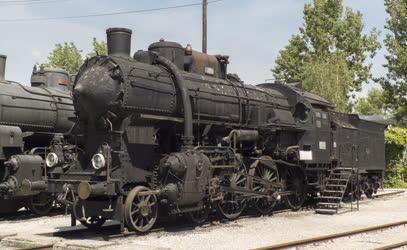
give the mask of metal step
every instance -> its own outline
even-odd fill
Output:
[[[337,213],[337,210],[335,209],[316,209],[316,211],[315,209],[316,213],[321,214],[327,214],[331,215]]]
[[[347,185],[332,184],[327,184],[329,185],[326,185],[326,187],[345,187],[345,189]]]
[[[317,206],[323,205],[321,206],[331,206],[338,207],[339,205],[339,203],[335,203],[323,202],[319,202],[318,201]]]
[[[327,189],[324,190],[320,193],[332,193],[330,194],[336,193],[340,193],[341,194],[345,192],[342,190],[325,190]]]
[[[340,167],[341,168],[336,168],[332,170],[346,171],[352,171],[353,169],[352,168]]]
[[[328,187],[327,188],[320,192],[321,193],[323,193],[325,191],[335,191],[343,193],[345,192],[345,188],[339,188],[341,189],[336,188]]]
[[[335,176],[336,177],[342,177],[348,179],[351,175],[352,174],[337,173],[333,173],[329,176],[331,177]]]
[[[331,199],[338,200],[342,200],[342,197],[327,196],[321,196],[317,198],[320,199]]]
[[[349,180],[347,179],[328,179],[328,183],[330,181],[343,181],[347,182]]]

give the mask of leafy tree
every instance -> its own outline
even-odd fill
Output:
[[[323,63],[327,68],[334,60],[339,60],[338,57],[342,57],[341,61],[346,62],[347,71],[346,78],[351,75],[351,81],[346,81],[346,95],[341,94],[341,98],[345,98],[351,91],[360,91],[362,84],[367,82],[371,77],[370,70],[372,65],[366,62],[369,57],[373,57],[380,46],[378,39],[379,32],[374,29],[367,35],[363,33],[364,25],[362,19],[362,14],[358,11],[354,11],[350,8],[343,9],[343,0],[314,0],[312,4],[305,4],[304,9],[304,25],[300,29],[299,34],[293,35],[288,44],[285,48],[281,50],[276,62],[276,66],[272,69],[275,79],[290,81],[308,81],[306,90],[317,90],[316,94],[319,94],[328,98],[336,93],[329,89],[324,92],[318,92],[322,89],[313,85],[310,79],[305,78],[311,75],[306,72],[311,66],[312,63],[316,63],[316,68],[320,67]],[[327,70],[322,71],[331,75],[326,78],[333,79],[332,73]],[[342,107],[345,100],[339,102],[333,103]],[[335,72],[342,73],[346,69],[342,69]],[[344,76],[338,75],[339,79]]]
[[[407,118],[407,0],[385,0],[386,10],[389,16],[386,27],[390,32],[385,38],[384,43],[389,54],[386,55],[387,63],[385,66],[388,71],[385,78],[381,78],[380,81],[384,90],[385,101],[389,108],[393,110],[395,114],[398,118]]]
[[[76,73],[79,69],[83,62],[82,56],[81,54],[82,50],[80,50],[75,46],[73,42],[66,42],[62,44],[56,44],[55,47],[48,57],[49,62],[44,65],[48,67],[59,68],[63,69],[71,73]]]
[[[62,44],[56,44],[55,47],[48,57],[49,62],[42,65],[46,67],[60,68],[65,70],[72,74],[77,73],[79,69],[83,62],[82,50],[78,49],[73,42],[66,42]],[[98,55],[107,55],[107,46],[106,42],[102,41],[98,41],[94,37],[92,43],[93,47],[92,52],[88,53],[87,57],[92,57]]]
[[[383,90],[376,88],[370,90],[367,97],[365,98],[360,98],[357,103],[355,108],[357,113],[359,114],[366,115],[383,115],[385,111],[384,108],[384,99]]]
[[[301,76],[303,80],[303,87],[309,91],[314,93],[321,94],[329,101],[335,104],[338,111],[346,112],[350,110],[347,100],[347,93],[352,80],[352,75],[347,66],[346,62],[341,55],[334,54],[324,58],[314,57],[303,66],[304,71]]]
[[[97,39],[95,38],[93,38],[93,42],[92,43],[93,47],[93,51],[88,54],[88,57],[92,57],[98,55],[107,55],[108,53],[107,49],[107,45],[105,41],[97,41]]]

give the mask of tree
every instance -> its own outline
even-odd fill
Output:
[[[310,61],[304,64],[301,78],[304,79],[302,83],[304,88],[311,92],[322,94],[329,101],[335,104],[337,110],[343,112],[351,111],[347,101],[347,93],[353,78],[351,73],[348,69],[346,62],[341,55],[334,54],[324,58],[312,57]]]
[[[79,69],[83,62],[82,50],[78,49],[73,42],[66,42],[62,44],[56,44],[55,47],[48,57],[49,63],[43,64],[45,67],[60,68],[65,70],[72,74],[77,73]],[[92,57],[98,55],[107,55],[107,46],[106,42],[102,41],[98,41],[95,37],[92,42],[93,48],[92,52],[88,53],[88,57]]]
[[[384,43],[389,54],[385,56],[387,60],[387,64],[385,66],[388,71],[385,78],[384,77],[379,80],[384,90],[384,97],[387,105],[395,114],[398,119],[407,118],[407,1],[403,0],[385,0],[386,10],[389,16],[386,27],[390,32],[386,36]]]
[[[76,73],[79,69],[83,62],[82,56],[81,54],[82,50],[80,50],[75,46],[73,42],[68,43],[66,42],[62,44],[56,44],[54,49],[48,57],[49,62],[45,66],[49,67],[58,68],[64,69],[70,73]]]
[[[370,90],[367,97],[365,98],[360,98],[357,103],[355,108],[357,113],[363,115],[382,115],[385,113],[383,89],[375,88]]]
[[[88,57],[92,57],[98,55],[102,55],[106,56],[108,53],[107,49],[107,45],[106,42],[102,41],[97,41],[97,39],[95,38],[93,38],[93,44],[92,42],[93,47],[93,51],[88,54]]]
[[[341,61],[346,62],[347,71],[351,77],[351,81],[347,81],[346,95],[342,95],[343,98],[352,91],[360,91],[362,84],[367,83],[371,76],[370,70],[372,65],[366,62],[369,57],[373,57],[380,46],[378,39],[379,32],[375,29],[371,30],[368,35],[363,33],[364,25],[362,19],[362,14],[358,11],[354,11],[350,8],[343,9],[343,0],[314,0],[312,4],[305,4],[304,9],[304,25],[300,28],[300,32],[291,38],[288,45],[280,51],[276,61],[276,65],[272,70],[274,77],[279,80],[292,81],[308,81],[310,89],[316,90],[321,89],[312,85],[311,80],[304,78],[311,75],[306,72],[311,66],[312,63],[317,63],[318,68],[323,64],[329,64],[334,60],[339,60],[338,57],[342,57]],[[332,96],[334,92],[330,93],[324,92],[315,92],[323,96]],[[337,78],[342,78],[339,74]],[[327,76],[327,78],[332,78],[332,76]],[[324,72],[332,74],[325,70]]]

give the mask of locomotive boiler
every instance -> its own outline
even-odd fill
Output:
[[[307,195],[314,195],[326,187],[329,179],[334,181],[332,169],[340,176],[352,175],[356,161],[345,162],[342,155],[334,156],[334,148],[345,148],[332,130],[335,120],[331,117],[333,106],[323,98],[305,91],[294,85],[277,83],[273,84],[245,85],[238,76],[227,72],[228,56],[209,55],[194,51],[190,45],[183,47],[178,43],[161,40],[150,45],[147,51],[140,50],[130,57],[131,30],[120,28],[107,29],[108,56],[96,56],[86,61],[78,73],[73,90],[73,101],[77,117],[76,125],[80,127],[84,150],[79,152],[75,163],[63,168],[50,166],[46,187],[33,183],[33,187],[53,193],[59,193],[59,200],[72,208],[72,218],[91,228],[100,227],[108,219],[118,220],[129,229],[138,232],[146,232],[153,226],[159,215],[187,215],[195,222],[200,223],[205,220],[209,212],[215,210],[228,219],[236,219],[248,205],[265,214],[270,213],[278,201],[283,201],[294,210],[301,207]],[[339,183],[331,196],[323,203],[330,204],[337,199],[337,194],[345,195],[344,183]],[[339,127],[345,124],[338,122]]]
[[[34,70],[31,78],[32,86],[25,86],[16,82],[8,81],[4,79],[6,56],[0,55],[0,62],[0,167],[0,182],[1,212],[10,212],[18,210],[21,206],[27,206],[33,211],[39,213],[46,212],[50,206],[48,196],[29,191],[25,187],[33,181],[37,181],[41,179],[46,171],[43,164],[44,150],[50,143],[56,134],[69,131],[73,124],[68,117],[74,117],[72,99],[69,93],[70,77],[65,71],[53,69]]]

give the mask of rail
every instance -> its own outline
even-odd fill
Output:
[[[292,248],[300,246],[307,245],[319,242],[327,241],[349,236],[353,236],[359,234],[376,231],[390,228],[405,225],[407,224],[407,220],[376,226],[368,227],[360,229],[353,230],[337,233],[320,236],[306,239],[299,240],[283,243],[273,245],[254,249],[255,250],[268,250],[281,249]]]
[[[404,242],[400,242],[387,245],[377,248],[373,249],[376,250],[386,250],[399,248],[405,246],[407,246],[407,241],[402,241]]]

